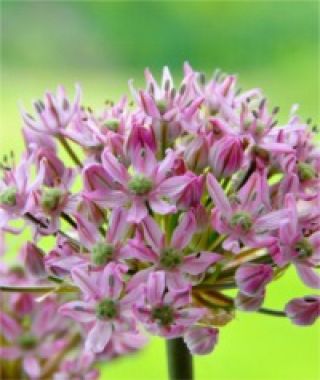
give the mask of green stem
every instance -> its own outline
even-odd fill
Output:
[[[260,313],[273,316],[280,317],[285,317],[287,316],[285,312],[283,311],[276,310],[264,308],[261,308],[257,311]]]
[[[49,293],[47,292],[65,293],[74,292],[78,290],[78,288],[72,286],[66,285],[58,287],[50,286],[12,286],[0,285],[0,292],[4,292],[25,293]]]
[[[69,143],[65,138],[65,137],[60,135],[58,138],[61,144],[72,160],[75,164],[81,168],[83,167],[82,163],[73,150]]]
[[[177,338],[175,339],[171,339],[167,340],[167,354],[168,368],[169,380],[193,380],[193,373],[192,356],[189,351],[182,338]]]

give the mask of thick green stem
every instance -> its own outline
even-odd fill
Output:
[[[168,340],[167,341],[167,354],[168,368],[169,380],[193,380],[193,372],[192,357],[182,338],[177,338]]]

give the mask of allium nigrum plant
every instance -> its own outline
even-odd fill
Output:
[[[1,264],[1,334],[0,363],[7,378],[54,379],[97,379],[99,375],[93,364],[138,350],[147,343],[146,332],[167,339],[170,379],[190,379],[192,375],[191,355],[211,353],[218,340],[219,328],[232,321],[237,312],[256,312],[289,319],[297,325],[311,325],[320,316],[320,297],[312,294],[290,300],[281,311],[263,308],[268,285],[293,266],[302,282],[312,289],[320,288],[320,279],[315,270],[320,261],[320,152],[311,140],[316,129],[301,120],[293,110],[287,123],[278,126],[277,108],[269,109],[266,99],[258,89],[238,91],[235,76],[216,73],[208,80],[185,63],[182,83],[174,84],[168,68],[164,67],[161,84],[157,83],[149,70],[145,70],[146,88],[138,91],[130,81],[133,103],[124,97],[116,104],[110,101],[98,113],[82,106],[79,86],[73,101],[69,101],[62,87],[35,103],[33,112],[22,111],[25,150],[19,162],[6,158],[1,165],[0,200],[1,251],[5,251],[4,240],[6,234],[18,235],[30,229],[32,238],[24,244],[14,269]],[[232,298],[228,289],[236,289]]]

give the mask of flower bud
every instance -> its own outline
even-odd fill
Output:
[[[244,154],[243,153],[243,144],[240,138],[236,136],[225,136],[216,142],[211,148],[209,154],[209,163],[212,168],[214,173],[216,177],[227,177],[238,171],[242,164]]]
[[[186,172],[186,177],[190,177],[190,181],[189,183],[184,189],[179,198],[177,202],[178,207],[185,208],[187,209],[191,207],[196,207],[200,202],[201,197],[203,192],[204,184],[204,176],[196,176],[189,172],[187,174]]]
[[[143,149],[149,148],[152,152],[156,152],[156,144],[154,136],[152,130],[141,125],[133,124],[128,137],[126,147],[127,152],[129,157],[133,158],[137,151],[141,151]]]
[[[235,277],[237,285],[242,293],[250,297],[255,297],[261,295],[264,291],[266,284],[270,282],[272,278],[273,274],[272,268],[268,265],[264,264],[252,264],[248,263],[241,266],[236,272]]]
[[[286,314],[294,324],[304,326],[313,324],[320,315],[320,296],[305,296],[307,297],[293,299],[286,305],[285,310]]]
[[[202,355],[210,353],[214,348],[218,340],[219,330],[215,328],[207,327],[193,326],[195,327],[190,327],[184,335],[184,340],[188,348],[193,355],[197,354]]]
[[[262,293],[255,297],[250,297],[240,292],[239,291],[235,299],[235,305],[238,310],[251,312],[249,311],[254,311],[258,310],[261,306],[264,300],[265,294],[264,290]]]
[[[187,143],[184,152],[184,157],[187,164],[189,168],[197,173],[202,171],[206,167],[208,163],[208,152],[209,154],[208,142],[206,138],[202,136],[200,136]]]

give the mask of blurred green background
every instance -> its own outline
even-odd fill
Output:
[[[31,101],[41,96],[47,88],[54,89],[58,83],[63,83],[72,92],[75,81],[81,83],[84,91],[84,105],[102,106],[104,100],[111,97],[117,99],[127,88],[127,79],[134,78],[136,84],[143,85],[143,70],[147,65],[159,76],[162,66],[167,64],[179,80],[183,63],[186,59],[197,69],[209,74],[216,68],[239,74],[241,87],[261,87],[269,98],[272,106],[279,105],[281,109],[280,117],[284,120],[294,102],[300,104],[300,113],[305,118],[311,116],[317,123],[319,115],[319,2],[299,1],[149,2],[96,2],[2,1],[1,103],[0,150],[1,155],[12,149],[18,153],[22,151],[21,126],[17,105],[20,100],[30,110]],[[289,321],[265,316],[239,313],[234,321],[221,330],[220,343],[213,354],[195,359],[196,378],[200,380],[313,380],[320,379],[319,357],[320,351],[320,333],[318,327],[302,328],[291,325]],[[103,379],[128,380],[166,380],[165,351],[164,342],[154,338],[143,352],[107,363],[103,370]],[[281,308],[292,297],[313,293],[301,284],[293,270],[288,275],[271,285],[267,299],[267,306]],[[13,239],[8,242],[10,252],[16,251],[21,241]]]

